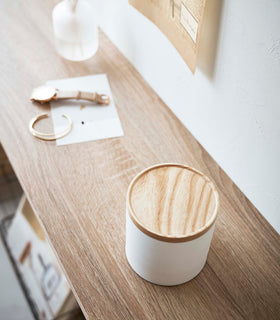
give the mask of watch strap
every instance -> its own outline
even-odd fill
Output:
[[[110,102],[109,96],[101,94],[99,94],[95,92],[89,92],[77,90],[67,91],[61,90],[57,90],[56,94],[53,98],[54,100],[67,99],[86,100],[102,104],[108,105]]]

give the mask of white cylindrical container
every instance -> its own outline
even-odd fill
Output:
[[[126,216],[126,255],[129,263],[136,273],[146,280],[156,284],[169,286],[183,283],[195,278],[205,265],[214,229],[219,202],[217,190],[208,177],[193,168],[179,164],[166,163],[153,166],[139,173],[131,182],[127,193]]]

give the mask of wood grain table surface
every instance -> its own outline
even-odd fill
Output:
[[[93,58],[85,62],[77,63],[66,61],[59,57],[54,48],[51,21],[51,11],[56,1],[0,1],[0,51],[1,65],[0,100],[0,140],[10,160],[16,174],[58,257],[81,307],[87,319],[280,319],[280,243],[279,236],[225,173],[174,115],[127,60],[101,31],[100,38],[100,48]],[[188,283],[174,287],[161,287],[142,280],[128,265],[125,255],[125,203],[126,193],[130,180],[143,168],[161,162],[176,162],[191,165],[207,175],[215,182],[219,192],[221,203],[215,231],[207,263],[201,274]],[[58,147],[54,142],[40,141],[29,134],[28,125],[29,119],[43,110],[49,110],[49,106],[42,107],[29,101],[30,91],[48,80],[95,74],[107,73],[124,132],[123,137]]]

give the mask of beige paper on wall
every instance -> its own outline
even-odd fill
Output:
[[[129,0],[129,3],[132,5],[154,23],[167,37],[178,51],[193,73],[195,72],[197,60],[199,40],[201,31],[204,9],[206,0]]]

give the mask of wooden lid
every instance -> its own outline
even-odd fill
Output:
[[[171,242],[185,242],[197,238],[206,232],[213,224],[216,218],[219,200],[217,191],[210,179],[200,172],[188,166],[177,164],[168,163],[153,166],[139,173],[132,181],[128,189],[127,202],[127,209],[130,216],[135,225],[142,231],[150,236],[159,240]]]

